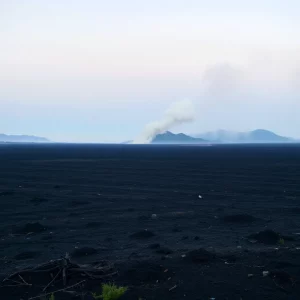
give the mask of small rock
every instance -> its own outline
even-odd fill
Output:
[[[270,274],[269,271],[264,271],[262,272],[263,276],[264,277],[270,276],[268,275]]]
[[[251,278],[255,275],[252,274],[248,274],[248,278]]]
[[[157,218],[157,214],[152,214],[151,217],[152,219],[156,219]]]

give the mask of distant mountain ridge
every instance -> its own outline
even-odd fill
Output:
[[[286,137],[278,135],[274,132],[263,129],[252,130],[254,131],[244,132],[237,132],[222,130],[214,131],[201,134],[195,135],[195,137],[209,140],[213,142],[226,143],[277,143],[296,142],[293,139]]]
[[[182,133],[176,134],[173,133],[169,131],[165,132],[166,133],[156,135],[156,137],[152,140],[152,144],[195,144],[207,142],[207,141],[201,138],[192,137]]]
[[[4,142],[19,143],[43,143],[50,142],[47,138],[35,136],[27,135],[12,135],[0,134],[0,142]]]

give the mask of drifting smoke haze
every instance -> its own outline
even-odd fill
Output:
[[[151,143],[155,136],[165,132],[174,126],[184,123],[193,121],[195,117],[195,110],[193,104],[190,100],[182,100],[172,104],[165,113],[164,117],[160,120],[151,122],[152,123],[147,124],[143,132],[133,143],[138,144],[144,144]]]

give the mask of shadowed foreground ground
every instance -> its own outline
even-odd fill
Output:
[[[210,299],[297,299],[300,294],[300,240],[300,202],[300,147],[296,145],[286,146],[216,146],[208,147],[190,146],[74,145],[0,145],[0,268],[0,277],[4,278],[11,273],[64,257],[66,252],[70,253],[72,262],[92,266],[102,263],[110,266],[113,275],[104,279],[92,279],[82,272],[67,273],[67,286],[86,280],[83,284],[73,289],[76,293],[98,290],[102,281],[111,281],[130,287],[123,299]],[[21,285],[11,281],[3,282],[0,291],[1,299],[26,299],[39,295],[51,280],[51,273],[29,272],[21,276],[31,286]],[[60,274],[46,290],[50,292],[64,287]],[[62,292],[56,294],[56,299],[77,299],[75,294]],[[269,271],[268,275],[263,278],[263,271]],[[88,293],[84,299],[90,299]]]

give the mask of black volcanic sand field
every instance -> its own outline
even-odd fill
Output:
[[[86,280],[81,284],[64,292],[55,293],[55,299],[83,299],[76,295],[90,291],[99,291],[102,282],[112,282],[130,287],[122,299],[244,299],[300,299],[300,145],[238,146],[193,146],[75,145],[0,145],[0,274],[1,280],[0,299],[28,299],[35,296],[64,288],[61,268],[52,271],[37,269],[20,272],[64,257],[66,252],[70,253],[72,264],[94,266],[99,264],[111,266],[108,272],[103,272],[104,278],[91,278],[89,272],[67,272],[65,287]],[[8,275],[20,271],[8,280],[2,282]],[[88,292],[84,299],[92,299]]]

